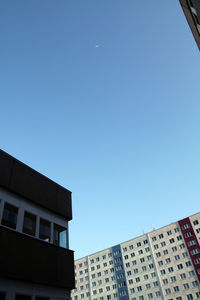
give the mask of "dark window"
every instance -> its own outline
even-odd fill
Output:
[[[23,295],[17,294],[16,293],[15,300],[31,300],[31,296],[27,295]]]
[[[59,225],[55,224],[54,223],[54,228],[53,243],[58,246],[60,246],[64,248],[67,248],[67,232],[66,228],[63,227]]]
[[[36,216],[30,213],[26,212],[25,211],[24,217],[23,232],[33,236],[35,236],[36,228]]]
[[[39,297],[37,295],[35,299],[38,300],[49,300],[49,298],[47,297]]]
[[[0,300],[5,300],[5,293],[0,292]]]
[[[10,204],[6,203],[5,202],[4,208],[2,221],[2,225],[4,225],[11,228],[16,229],[17,220],[18,208]]]
[[[45,241],[50,242],[50,222],[41,218],[40,221],[40,227],[39,238]]]

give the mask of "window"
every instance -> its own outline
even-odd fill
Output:
[[[156,277],[156,273],[154,272],[152,272],[151,275],[152,278]]]
[[[148,247],[144,249],[146,250],[144,251],[149,252],[150,250],[150,248]]]
[[[196,248],[192,250],[191,253],[193,255],[200,253],[200,250],[197,248]]]
[[[156,237],[154,237],[156,236],[152,237],[152,241],[156,241]]]
[[[192,294],[188,294],[187,297],[188,300],[193,300],[193,295]]]
[[[180,244],[180,249],[181,249],[185,248],[185,244],[181,243],[183,244]]]
[[[148,255],[147,258],[149,260],[152,258],[151,255]]]
[[[148,280],[148,275],[146,275],[148,274],[144,275],[144,279],[147,280]]]
[[[173,238],[169,240],[170,243],[174,243],[175,242],[174,238]]]
[[[162,260],[158,262],[158,265],[161,266],[163,265],[163,261]]]
[[[138,242],[137,245],[137,247],[140,247],[141,246],[141,242]]]
[[[146,259],[142,258],[140,260],[141,263],[145,262],[145,260]]]
[[[138,268],[134,269],[134,273],[137,274],[138,273],[138,269],[136,269]]]
[[[163,281],[164,285],[168,284],[168,279],[163,279]]]
[[[177,266],[178,270],[183,269],[183,265],[182,264],[178,264]]]
[[[58,246],[65,248],[67,248],[67,232],[66,228],[65,228],[59,225],[55,224],[54,223],[53,239],[53,243]]]
[[[180,276],[182,280],[186,278],[186,274],[185,273],[181,273],[183,274],[180,274]]]
[[[159,236],[160,239],[164,238],[164,236],[165,235],[161,234]]]
[[[195,276],[195,272],[194,271],[190,271],[189,274],[190,278],[191,277]]]
[[[187,232],[185,235],[186,238],[191,237],[193,234],[193,232]]]
[[[200,264],[200,258],[196,258],[195,260],[195,264]]]
[[[150,284],[146,284],[146,289],[150,289],[151,287],[151,285]]]
[[[183,258],[187,257],[189,255],[187,254],[189,253],[185,252],[183,253],[182,254]]]
[[[143,250],[139,250],[138,252],[140,255],[143,254]]]
[[[109,260],[109,264],[112,265],[113,263],[112,259],[110,262]]]
[[[192,283],[193,287],[199,286],[198,285],[198,281],[193,281]]]
[[[130,245],[129,248],[131,251],[133,249],[133,245]]]
[[[160,257],[161,255],[161,253],[159,251],[157,254],[156,252],[156,257]]]
[[[158,249],[159,245],[158,247],[158,244],[155,244],[154,247],[155,250]]]
[[[167,255],[168,254],[168,250],[167,249],[163,251],[164,255]]]
[[[35,236],[36,230],[36,216],[30,213],[26,212],[24,214],[23,231],[25,233],[30,235]]]
[[[173,267],[169,267],[168,270],[170,273],[173,272]]]
[[[161,294],[160,291],[156,291],[155,295],[156,293],[156,297],[160,297]]]
[[[135,293],[135,289],[133,288],[131,288],[130,291],[131,294]]]
[[[39,234],[39,238],[47,242],[50,242],[50,222],[44,219],[40,218],[40,225]]]
[[[145,244],[143,245],[148,244],[148,240],[144,240],[143,242]]]
[[[84,297],[84,294],[81,294],[81,299],[85,298]]]
[[[122,251],[126,252],[127,251],[127,247],[126,247],[122,249],[124,250]]]
[[[133,284],[133,280],[131,279],[127,282],[129,282],[129,284]]]
[[[106,286],[106,291],[110,291],[110,286]]]
[[[183,286],[185,290],[188,289],[189,289],[189,285],[190,284],[187,283],[183,284]]]
[[[137,261],[135,260],[131,262],[133,263],[131,264],[136,265],[137,263]]]
[[[167,243],[163,242],[161,244],[162,247],[166,246],[166,244]]]
[[[6,294],[2,292],[0,292],[0,300],[5,300]]]
[[[163,269],[160,271],[161,275],[167,274],[166,273],[164,269]]]
[[[192,240],[188,242],[188,245],[191,246],[196,245],[196,240]]]
[[[144,296],[139,296],[139,300],[144,300]]]
[[[96,260],[96,262],[99,262],[99,257],[97,257]]]
[[[176,247],[172,247],[172,251],[175,252],[177,251],[177,247],[175,246]]]
[[[183,230],[190,228],[190,224],[186,223],[188,224],[184,224],[182,227]]]
[[[153,294],[151,293],[148,294],[148,299],[152,299],[153,298]]]
[[[4,208],[2,220],[2,225],[4,225],[13,229],[16,229],[17,219],[18,212],[18,208],[10,204],[6,203],[5,202]]]
[[[137,276],[135,280],[137,281],[135,282],[140,282],[140,278],[138,277]]]
[[[191,262],[189,261],[188,261],[184,264],[186,264],[186,268],[187,267],[191,266]]]
[[[166,289],[165,291],[167,295],[171,293],[171,292],[170,288]]]
[[[167,232],[168,236],[172,234],[172,231],[171,230]]]
[[[29,295],[16,294],[15,299],[16,300],[31,300],[31,296]]]
[[[106,267],[107,265],[107,263],[104,263],[103,266]],[[98,265],[97,268],[98,270],[100,267],[100,265]]]
[[[99,293],[102,293],[103,291],[103,289],[101,287],[99,290]]]
[[[131,257],[134,257],[135,255],[134,251],[132,254],[131,252]]]
[[[142,270],[143,272],[146,271],[147,267],[146,269],[146,266],[142,266]]]
[[[175,228],[174,231],[175,233],[179,232],[179,228]]]
[[[174,292],[178,292],[179,291],[179,287],[177,286],[174,287]]]
[[[169,258],[167,258],[166,261],[167,264],[171,262],[171,259]]]
[[[128,259],[128,255],[125,255],[124,258],[125,260]]]
[[[178,242],[179,241],[182,240],[182,236],[180,235],[178,236],[177,237]]]
[[[200,221],[196,220],[194,222],[193,220],[193,225],[198,225],[200,223],[198,222]]]
[[[142,287],[140,286],[137,287],[138,292],[141,291],[142,291]]]
[[[156,282],[153,282],[154,287],[157,287],[158,285],[158,281],[154,281]]]
[[[196,295],[197,298],[200,298],[200,292],[197,292]]]
[[[127,274],[129,277],[131,275],[131,271],[128,271]]]
[[[169,279],[171,279],[171,282],[176,282],[176,278],[177,277],[173,276]]]

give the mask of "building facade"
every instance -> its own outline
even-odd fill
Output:
[[[70,292],[74,287],[74,256],[73,251],[69,250],[68,229],[68,222],[72,219],[71,196],[71,192],[57,184],[1,150],[0,151],[0,300],[68,300],[70,297]]]
[[[75,282],[76,287],[72,292],[72,300],[146,300],[152,299],[163,300],[193,300],[200,299],[200,248],[199,244],[200,236],[200,212],[194,215],[143,235],[75,261]]]
[[[200,1],[198,0],[180,0],[180,3],[181,5],[186,18],[189,25],[193,34],[195,40],[200,51]]]

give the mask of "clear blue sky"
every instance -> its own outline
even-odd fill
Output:
[[[75,257],[78,258],[129,239],[151,230],[151,224],[158,228],[199,211],[200,185],[200,127],[199,52],[182,11],[178,0],[157,0],[151,1],[117,0],[1,0],[0,6],[0,140],[2,149],[72,191],[73,199],[73,220],[70,224],[70,248],[75,250]]]

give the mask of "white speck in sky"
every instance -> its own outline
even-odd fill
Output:
[[[101,45],[97,44],[96,43],[95,48],[99,48],[100,46]]]

